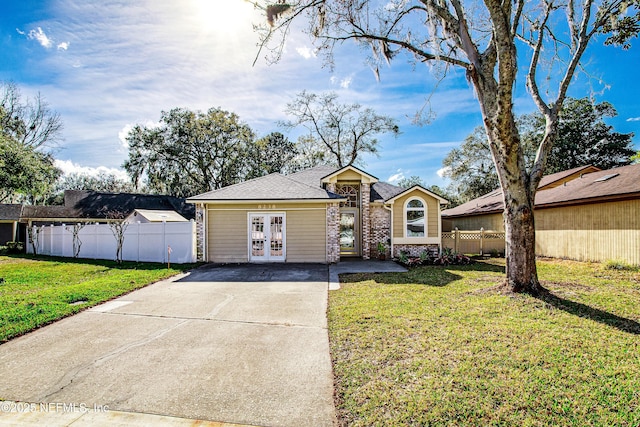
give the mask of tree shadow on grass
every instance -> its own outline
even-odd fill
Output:
[[[424,285],[438,287],[443,287],[454,281],[461,279],[463,277],[449,271],[442,267],[428,266],[430,267],[422,267],[411,269],[407,272],[403,273],[362,273],[340,274],[340,283],[354,283],[372,280],[379,284],[398,285]]]
[[[553,307],[583,318],[592,320],[630,334],[640,335],[640,323],[630,319],[624,318],[608,312],[577,302],[562,298],[548,291],[544,291],[535,298],[537,298]]]
[[[112,269],[125,270],[135,269],[136,270],[158,270],[167,268],[167,264],[163,263],[124,261],[121,263],[111,260],[94,259],[84,258],[59,257],[44,255],[22,254],[11,254],[7,257],[18,259],[53,262],[69,264],[75,264],[94,265],[101,266]],[[201,263],[183,264],[170,263],[173,268],[184,271],[198,267]]]

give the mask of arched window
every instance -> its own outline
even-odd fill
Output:
[[[410,198],[405,205],[405,237],[425,237],[426,206],[423,200],[418,198]]]

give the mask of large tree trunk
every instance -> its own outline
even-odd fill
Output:
[[[535,252],[535,226],[533,210],[533,200],[518,201],[512,197],[508,188],[503,188],[505,207],[503,214],[504,218],[506,249],[505,253],[506,263],[506,278],[505,285],[511,292],[524,292],[536,295],[540,293],[542,288],[538,281]]]

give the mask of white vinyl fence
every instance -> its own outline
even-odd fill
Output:
[[[189,222],[151,223],[130,223],[125,230],[122,257],[126,261],[151,262],[168,262],[169,247],[171,248],[170,263],[187,263],[196,262],[196,226],[194,221]],[[78,234],[81,243],[78,258],[116,260],[117,241],[108,224],[91,224],[83,227]],[[40,232],[31,233],[37,243],[37,254],[66,257],[74,257],[73,232],[73,224],[57,226],[40,226]],[[33,253],[33,248],[29,237],[27,237],[27,253]]]

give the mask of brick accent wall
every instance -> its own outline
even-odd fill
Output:
[[[205,229],[204,225],[205,217],[205,207],[199,204],[196,204],[196,245],[197,261],[207,261],[204,259],[205,255],[204,247],[205,241]]]
[[[370,184],[366,183],[361,183],[361,206],[362,228],[362,259],[370,259],[371,255],[371,228],[370,205]]]
[[[390,239],[391,223],[391,213],[381,206],[370,206],[370,221],[371,227],[369,237],[369,254],[371,258],[378,258],[378,253],[377,246],[379,242],[384,243],[387,249],[385,256],[390,258],[390,247],[389,243]]]
[[[340,224],[339,207],[338,203],[327,204],[326,216],[327,230],[327,263],[336,263],[340,261],[340,237],[339,228]]]
[[[438,254],[441,248],[437,245],[394,245],[394,257],[398,257],[402,251],[406,252],[410,256],[416,257],[420,255],[425,250],[432,254]]]

